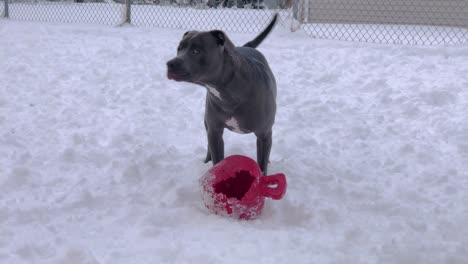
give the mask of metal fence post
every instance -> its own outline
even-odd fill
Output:
[[[9,11],[8,0],[4,0],[4,18],[9,18]]]
[[[126,2],[126,12],[125,19],[124,23],[131,24],[131,1],[133,0],[128,0],[124,1]]]

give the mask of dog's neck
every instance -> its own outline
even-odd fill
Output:
[[[197,83],[203,86],[213,88],[221,92],[226,89],[223,88],[227,88],[234,78],[237,72],[239,72],[240,65],[237,60],[238,56],[233,56],[233,52],[236,50],[226,47],[225,48],[224,53],[223,60],[220,64],[217,72],[212,74],[213,78],[208,79],[204,80],[201,80]],[[222,76],[221,78],[218,76]]]
[[[231,84],[237,72],[231,67],[227,67],[223,65],[223,69],[220,73],[221,76],[223,76],[220,80],[212,82],[209,81],[198,83],[206,88],[210,98],[212,98],[211,102],[215,104],[227,114],[232,113],[237,108],[240,103],[240,98],[236,95],[237,91],[237,87],[233,87]],[[228,71],[224,69],[232,69]]]

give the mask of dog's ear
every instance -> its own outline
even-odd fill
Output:
[[[198,31],[189,31],[185,32],[182,38],[184,38],[189,35],[191,35],[197,32]]]
[[[224,45],[226,41],[226,36],[224,32],[220,30],[212,30],[210,32],[215,39],[218,45]]]

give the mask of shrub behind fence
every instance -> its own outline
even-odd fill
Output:
[[[141,26],[198,30],[219,29],[231,32],[255,33],[260,31],[269,21],[275,11],[281,14],[280,24],[290,27],[293,31],[301,29],[313,37],[319,38],[385,43],[421,45],[438,44],[455,44],[468,42],[468,0],[132,0],[131,4],[124,0],[8,0],[0,0],[0,13],[4,17],[8,15],[10,19],[41,21],[81,23],[94,23],[110,25],[119,25],[125,22],[130,22],[134,25]]]

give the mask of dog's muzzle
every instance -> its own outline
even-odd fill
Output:
[[[182,62],[183,61],[179,58],[175,58],[167,62],[167,75],[168,79],[172,80],[179,81],[187,80],[190,75],[187,72],[184,68]]]

